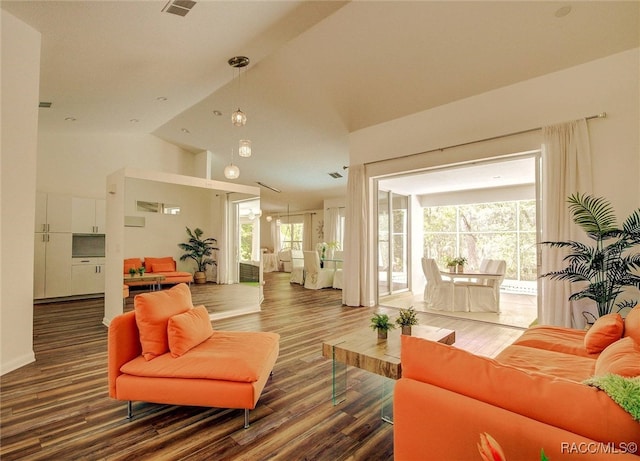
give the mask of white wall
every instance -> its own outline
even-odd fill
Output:
[[[33,332],[33,265],[34,251],[32,230],[34,226],[39,86],[40,34],[5,11],[0,9],[2,56],[1,85],[2,103],[2,121],[0,183],[1,220],[0,225],[0,374],[4,374],[35,360],[32,344]]]
[[[124,258],[135,257],[157,257],[172,256],[177,262],[178,270],[190,272],[195,272],[195,263],[190,260],[182,262],[178,259],[184,252],[178,247],[178,243],[186,242],[188,238],[185,227],[189,227],[192,231],[196,228],[201,228],[204,232],[204,237],[221,238],[213,233],[212,216],[214,212],[219,213],[219,203],[215,196],[215,192],[205,189],[132,178],[126,178],[125,183],[125,216],[139,216],[145,218],[145,227],[125,227],[125,233]],[[180,206],[181,210],[179,215],[170,215],[136,211],[136,200],[152,201],[163,203],[168,203]]]
[[[81,197],[105,198],[106,176],[125,167],[137,168],[191,176],[195,175],[195,156],[189,152],[149,134],[100,134],[78,135],[46,133],[39,133],[39,142],[37,164],[37,190],[52,193],[68,194]]]
[[[498,154],[513,153],[539,147],[541,143],[540,131],[492,142],[476,144],[462,148],[435,152],[378,163],[370,163],[375,160],[392,159],[440,148],[581,118],[604,112],[608,114],[607,119],[597,119],[589,122],[593,160],[594,194],[608,197],[620,218],[625,217],[640,204],[640,140],[639,136],[640,116],[640,49],[634,49],[561,71],[549,74],[355,132],[350,135],[350,165],[367,163],[368,177],[485,158]],[[370,280],[375,280],[374,268],[368,268]],[[369,303],[373,302],[374,294],[371,286]],[[369,249],[372,255],[374,250],[370,241]]]

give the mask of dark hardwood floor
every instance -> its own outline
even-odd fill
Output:
[[[134,403],[135,419],[126,419],[126,403],[108,398],[106,365],[107,328],[102,325],[103,299],[97,299],[34,305],[34,345],[37,361],[5,375],[0,379],[1,390],[0,455],[1,460],[131,460],[135,459],[174,460],[390,460],[393,456],[393,426],[380,420],[380,377],[358,369],[349,369],[347,401],[334,407],[331,401],[331,362],[320,355],[322,339],[342,334],[355,326],[367,325],[374,309],[342,307],[340,290],[327,289],[316,291],[289,284],[289,273],[266,273],[265,300],[261,312],[212,322],[215,329],[276,331],[281,335],[281,352],[272,379],[268,382],[256,409],[250,413],[250,429],[243,429],[243,412],[239,410],[159,405],[140,402]],[[420,321],[456,330],[456,346],[484,355],[493,356],[523,332],[518,329],[419,313]]]

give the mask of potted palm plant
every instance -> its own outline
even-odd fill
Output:
[[[396,323],[401,327],[401,331],[403,335],[411,335],[411,327],[418,324],[417,314],[416,313],[412,306],[407,309],[400,309],[399,313],[399,317],[396,319]]]
[[[394,325],[387,314],[380,314],[376,313],[371,319],[371,328],[375,331],[377,331],[378,339],[387,339],[388,333],[389,330],[394,328]]]
[[[640,244],[640,208],[636,209],[624,222],[621,229],[617,227],[615,214],[611,205],[606,199],[585,194],[573,194],[568,198],[569,208],[573,216],[573,221],[586,232],[595,245],[591,246],[575,241],[555,242],[547,241],[541,243],[553,247],[569,249],[569,253],[564,259],[568,264],[565,268],[540,275],[556,280],[565,280],[580,284],[581,289],[570,295],[569,301],[587,298],[593,300],[597,305],[597,317],[626,308],[633,308],[638,301],[626,299],[618,301],[618,297],[623,293],[625,287],[632,287],[640,288],[640,276],[635,273],[640,267],[640,253],[632,253],[633,249]],[[595,322],[596,317],[588,312],[583,312],[588,324]]]
[[[178,245],[185,253],[180,258],[181,262],[192,258],[196,263],[197,269],[194,275],[194,279],[195,283],[206,283],[206,267],[209,265],[215,265],[216,261],[211,257],[214,250],[219,250],[216,246],[217,240],[214,238],[208,238],[202,239],[203,232],[200,228],[196,228],[192,231],[187,227],[185,228],[190,239],[185,243],[179,243]]]

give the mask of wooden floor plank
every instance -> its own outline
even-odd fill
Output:
[[[262,312],[213,321],[215,329],[249,331],[275,331],[281,335],[280,356],[256,409],[250,413],[251,427],[243,430],[243,412],[239,410],[161,405],[135,402],[135,419],[126,419],[126,403],[109,399],[107,385],[107,329],[101,324],[104,313],[103,298],[34,305],[34,347],[36,362],[1,377],[0,459],[5,460],[128,460],[132,459],[203,460],[389,460],[393,452],[393,426],[380,421],[380,377],[362,370],[349,368],[347,400],[335,407],[331,401],[331,362],[321,356],[321,341],[369,324],[374,308],[349,308],[341,305],[341,291],[332,289],[308,290],[289,282],[289,273],[267,273]],[[419,312],[419,322],[456,330],[456,346],[484,355],[494,356],[521,334],[522,330]],[[204,286],[193,285],[194,298],[206,303],[213,298],[218,309],[232,303],[208,284]],[[394,308],[377,308],[382,312],[396,315]],[[130,297],[126,310],[134,306]]]

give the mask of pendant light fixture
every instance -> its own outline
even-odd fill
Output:
[[[231,163],[224,168],[224,174],[225,178],[230,179],[237,179],[239,176],[240,172],[239,167],[233,164],[233,148],[232,150],[231,159]]]
[[[239,143],[239,156],[244,157],[250,157],[251,155],[251,141],[249,140],[240,140]]]
[[[229,59],[228,64],[233,68],[238,70],[238,86],[240,83],[240,79],[241,69],[249,64],[249,58],[244,56],[237,56]],[[240,127],[245,125],[247,120],[246,114],[238,106],[237,110],[232,113],[231,120],[233,125]]]

